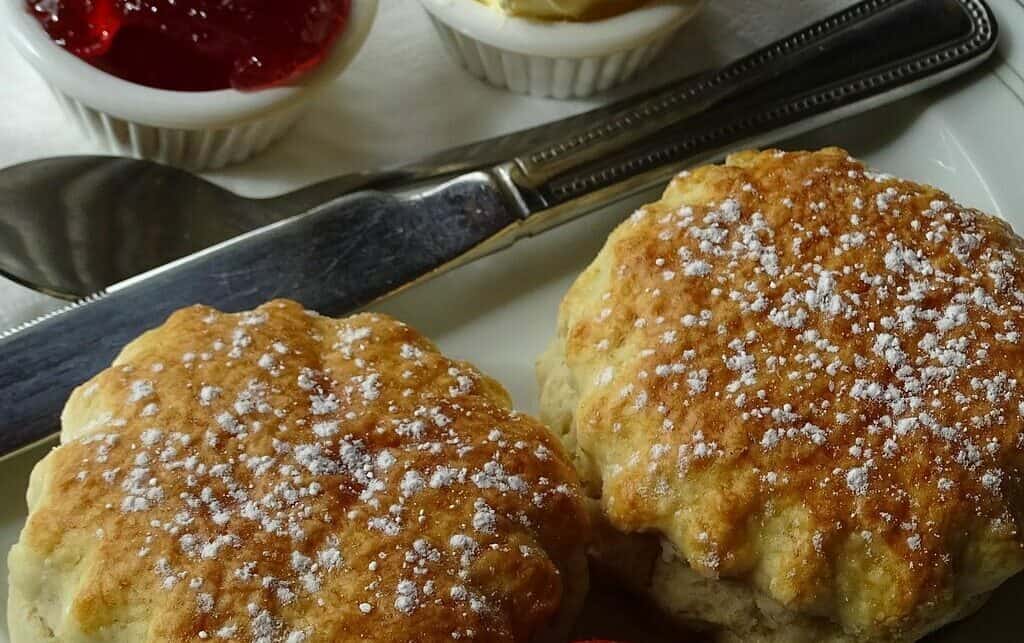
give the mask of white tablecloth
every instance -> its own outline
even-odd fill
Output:
[[[494,89],[469,76],[449,61],[416,0],[380,0],[380,13],[364,49],[350,68],[318,99],[306,118],[281,142],[254,160],[210,174],[210,178],[244,194],[258,196],[275,194],[344,172],[409,160],[435,150],[563,117],[649,85],[728,61],[849,3],[841,0],[710,0],[703,14],[686,26],[661,60],[634,83],[612,94],[589,100],[560,101],[519,96]],[[96,147],[72,127],[33,70],[21,60],[6,39],[0,39],[0,167],[43,156],[98,152]],[[0,279],[0,331],[58,306],[60,302]]]

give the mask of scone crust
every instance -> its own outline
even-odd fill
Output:
[[[643,207],[618,228],[566,296],[560,309],[557,337],[540,363],[542,418],[561,431],[606,519],[620,532],[661,534],[682,562],[704,577],[737,582],[791,612],[831,627],[837,641],[911,640],[923,635],[1024,567],[1021,544],[1022,342],[1021,241],[1003,221],[957,204],[937,189],[868,170],[840,148],[810,152],[743,152],[722,164],[679,174],[656,203]],[[757,625],[717,618],[718,624],[735,633]],[[785,640],[786,623],[777,623],[776,640]]]
[[[534,419],[511,410],[508,395],[499,384],[466,363],[447,358],[415,330],[389,317],[367,313],[340,320],[323,317],[283,299],[242,314],[224,314],[202,305],[176,312],[164,325],[127,345],[112,366],[75,391],[64,410],[62,444],[37,465],[29,492],[30,517],[11,554],[9,618],[13,643],[128,641],[244,641],[300,643],[348,641],[535,641],[563,624],[562,604],[578,604],[571,592],[585,591],[585,571],[578,563],[588,527],[575,474],[556,438]]]

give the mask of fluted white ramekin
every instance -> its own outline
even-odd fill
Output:
[[[378,0],[353,0],[348,23],[322,64],[294,84],[251,92],[230,89],[201,92],[185,92],[156,89],[125,81],[89,65],[53,42],[39,23],[26,9],[25,0],[0,0],[0,21],[6,25],[14,46],[46,81],[64,109],[86,134],[111,153],[150,159],[194,169],[210,169],[241,161],[261,151],[284,134],[298,119],[313,96],[347,67],[364,43],[376,14]]]
[[[582,22],[543,21],[505,15],[475,0],[420,0],[429,15],[449,54],[472,74],[496,86],[520,93],[561,98],[584,97],[610,88],[630,79],[655,59],[679,28],[699,11],[703,0],[653,0],[634,10],[606,19]]]

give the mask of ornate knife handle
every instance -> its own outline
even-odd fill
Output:
[[[698,151],[742,141],[745,134],[762,133],[840,109],[850,113],[871,107],[871,98],[901,90],[921,89],[914,81],[940,82],[947,76],[940,72],[979,63],[993,50],[997,36],[996,21],[983,0],[864,0],[713,72],[683,80],[649,94],[573,134],[518,157],[508,167],[508,175],[523,194],[532,212],[549,208],[692,157]]]

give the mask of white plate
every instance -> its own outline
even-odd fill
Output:
[[[941,186],[961,201],[1002,216],[1024,231],[1024,157],[1024,111],[1022,74],[1005,64],[994,70],[992,65],[948,86],[813,133],[782,145],[791,149],[839,145],[884,170]],[[430,282],[376,307],[408,322],[435,339],[447,353],[470,360],[504,383],[520,407],[533,413],[537,406],[533,362],[552,334],[558,301],[576,275],[596,253],[607,234],[628,211],[626,206],[593,215]],[[936,642],[985,641],[996,643],[1021,640],[1015,599],[1024,589],[1024,577],[1017,577],[997,591],[990,602],[974,617],[947,628],[929,640]],[[0,552],[6,552],[17,537],[25,515],[23,494],[31,467],[46,449],[36,449],[0,466]],[[1014,48],[1013,37],[1019,33],[1024,39],[1024,8],[1011,0],[994,0],[1005,36],[1000,55],[1019,69],[1024,69],[1024,53]],[[631,614],[622,600],[599,593],[590,613],[620,613],[621,621],[646,622],[650,619]],[[587,634],[633,637],[637,642],[655,643],[655,634],[621,629],[613,622]],[[6,619],[6,569],[0,571],[0,619]],[[2,620],[0,642],[7,643],[5,620]]]

